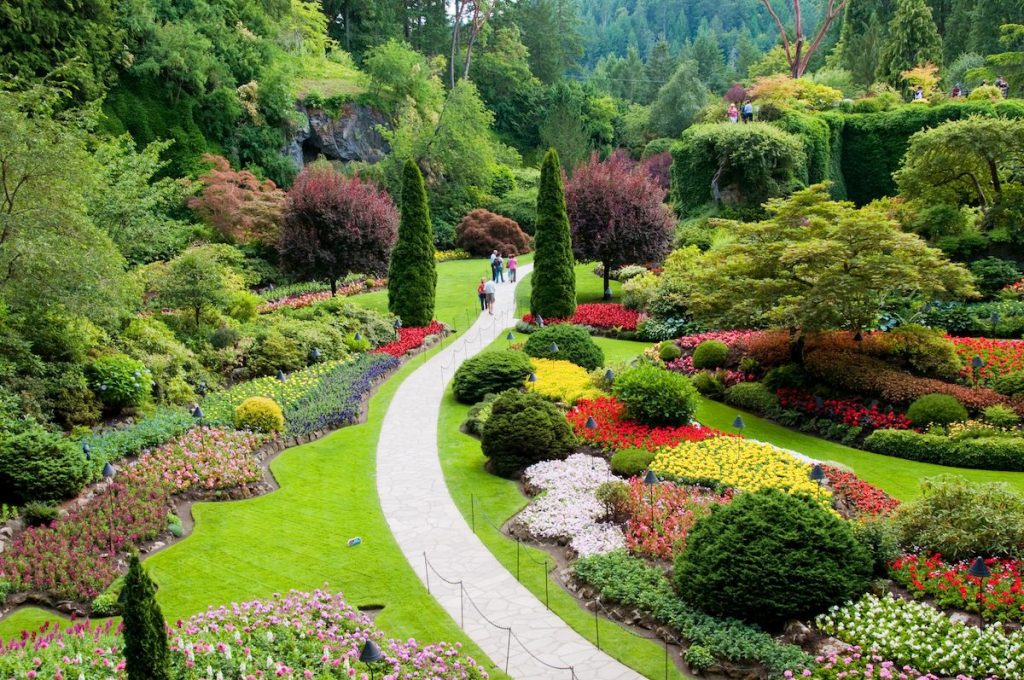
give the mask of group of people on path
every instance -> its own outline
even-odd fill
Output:
[[[493,316],[496,288],[496,283],[505,282],[505,272],[507,267],[509,283],[516,282],[517,269],[518,265],[515,254],[510,254],[506,262],[498,251],[494,250],[490,256],[491,279],[481,278],[477,290],[482,312],[485,310]]]
[[[728,117],[731,123],[738,123],[741,117],[744,123],[748,123],[753,122],[754,114],[754,108],[750,99],[746,99],[742,105],[742,109],[738,108],[735,102],[730,103],[728,111]]]

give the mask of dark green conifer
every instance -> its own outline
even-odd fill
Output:
[[[546,318],[557,318],[572,317],[576,308],[576,297],[574,267],[569,222],[567,215],[558,154],[554,149],[549,149],[542,163],[537,203],[537,217],[535,231],[535,253],[530,306],[532,312]]]
[[[933,19],[931,10],[924,0],[897,0],[892,18],[889,24],[888,34],[882,48],[877,75],[879,79],[894,85],[900,85],[902,81],[901,73],[927,62],[940,66],[942,57],[942,42]]]
[[[427,326],[434,316],[436,282],[437,278],[429,207],[422,174],[414,161],[408,160],[404,166],[400,223],[397,243],[391,254],[388,287],[389,310],[401,319],[404,326]]]
[[[165,621],[155,597],[155,585],[142,568],[137,554],[133,554],[120,596],[120,602],[122,607],[125,667],[129,680],[170,680],[169,655]]]

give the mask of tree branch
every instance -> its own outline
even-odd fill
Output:
[[[783,46],[786,53],[788,63],[793,66],[793,58],[789,39],[781,20],[773,8],[771,4],[770,0],[761,0],[775,23],[783,43]]]

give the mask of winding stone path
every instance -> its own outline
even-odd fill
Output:
[[[403,553],[423,581],[428,582],[425,554],[432,567],[428,585],[433,595],[458,623],[464,619],[464,630],[500,668],[507,667],[510,677],[525,680],[632,680],[644,677],[602,652],[566,624],[514,578],[475,535],[455,505],[447,489],[438,453],[438,422],[441,399],[457,365],[494,341],[514,321],[514,284],[498,284],[494,317],[483,313],[468,331],[406,378],[393,397],[384,420],[377,450],[377,485],[383,512]],[[468,600],[462,598],[459,586],[444,582],[437,574],[452,582],[463,581]],[[495,624],[511,628],[513,634],[486,621],[485,617]],[[520,276],[524,276],[531,267],[520,267]]]

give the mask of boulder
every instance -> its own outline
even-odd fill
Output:
[[[345,162],[358,161],[373,163],[380,161],[391,149],[380,133],[378,126],[387,126],[387,117],[375,109],[361,104],[346,103],[336,117],[323,109],[300,106],[299,111],[304,114],[305,122],[293,135],[286,145],[284,152],[299,168],[321,155],[328,159]]]

